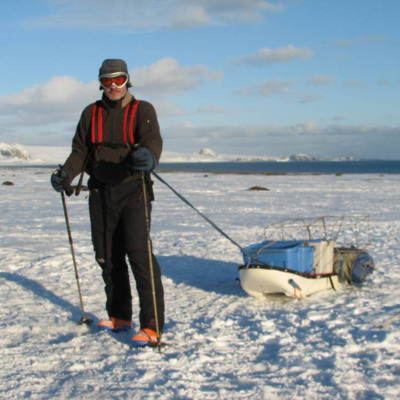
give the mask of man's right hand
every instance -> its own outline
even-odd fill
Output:
[[[59,192],[63,192],[65,189],[64,190],[63,183],[68,183],[66,184],[70,185],[70,176],[67,170],[62,168],[56,170],[52,173],[50,181],[55,191]]]

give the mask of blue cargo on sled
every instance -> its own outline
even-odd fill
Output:
[[[255,265],[259,264],[274,267],[291,270],[303,273],[314,273],[314,262],[313,247],[307,246],[305,245],[304,241],[264,241],[264,242],[252,245],[244,248],[243,255],[245,264]]]

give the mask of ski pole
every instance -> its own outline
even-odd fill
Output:
[[[84,178],[85,171],[90,159],[91,155],[91,151],[88,151],[84,160],[82,170],[78,184],[75,190],[75,195],[77,196],[79,195],[82,188],[83,176]]]
[[[157,347],[161,353],[161,338],[159,326],[156,293],[155,289],[154,272],[152,256],[152,247],[150,235],[150,224],[149,207],[147,193],[147,189],[145,177],[145,173],[146,172],[142,171],[142,183],[144,200],[145,216],[146,222],[147,244],[149,263],[150,274],[152,295],[153,300],[154,312],[154,316],[156,328],[157,340]]]
[[[80,319],[77,323],[79,325],[85,324],[90,325],[94,322],[92,319],[87,317],[84,308],[82,294],[80,285],[79,276],[75,255],[72,237],[69,220],[64,192],[61,192],[61,196],[64,212],[69,241],[72,258],[73,262],[79,297],[80,302],[80,306],[82,315]],[[69,184],[65,182],[62,182],[62,186],[63,186],[68,196],[70,196],[73,192],[73,190]]]

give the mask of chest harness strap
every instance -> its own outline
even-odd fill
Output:
[[[125,147],[132,147],[135,141],[134,137],[135,129],[135,119],[140,100],[132,101],[127,105],[124,115],[123,128],[124,145],[120,144],[103,142],[103,108],[95,102],[92,111],[91,138],[92,143],[96,149],[99,149],[102,145],[108,147],[114,148]]]

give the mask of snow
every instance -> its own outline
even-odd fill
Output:
[[[279,176],[185,173],[159,173],[162,177],[243,247],[262,240],[264,226],[280,219],[351,213],[371,215],[372,242],[369,251],[378,268],[362,287],[347,287],[343,290],[318,293],[301,301],[280,296],[269,296],[262,300],[249,297],[235,282],[242,259],[240,251],[189,208],[166,187],[156,180],[152,232],[154,250],[163,270],[166,306],[166,323],[164,340],[170,344],[160,352],[152,349],[136,350],[130,347],[130,335],[98,332],[95,326],[77,325],[81,311],[60,196],[49,185],[50,168],[0,168],[1,182],[14,182],[13,186],[0,185],[1,246],[0,250],[1,370],[0,387],[2,399],[248,399],[397,399],[400,391],[400,319],[381,329],[376,326],[400,313],[397,278],[400,272],[400,203],[400,175],[283,175]],[[87,191],[67,199],[85,309],[96,322],[105,316],[103,286],[99,267],[94,263],[87,209]],[[268,187],[270,191],[247,191],[252,186]],[[134,306],[137,311],[137,297],[134,293]],[[134,331],[139,326],[135,314]]]

